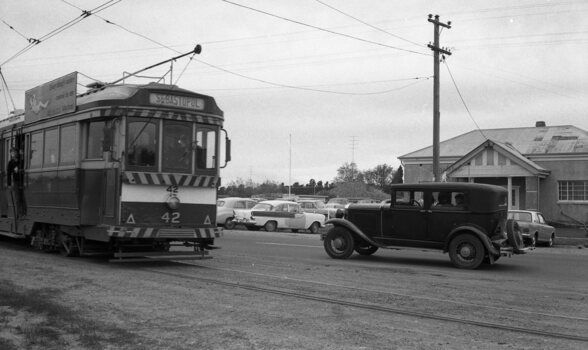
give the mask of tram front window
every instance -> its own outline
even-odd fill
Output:
[[[157,125],[153,122],[142,120],[131,120],[128,122],[127,145],[127,161],[129,166],[146,167],[155,167],[157,164]]]
[[[191,123],[176,121],[171,121],[165,120],[163,123],[163,152],[162,156],[164,172],[176,172],[191,173],[192,171],[193,154],[192,150],[193,138],[192,136],[193,132]]]

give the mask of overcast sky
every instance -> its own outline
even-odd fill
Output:
[[[213,96],[225,114],[225,126],[233,142],[233,161],[221,173],[224,185],[235,180],[290,182],[332,181],[341,165],[353,160],[362,171],[384,163],[399,167],[398,157],[431,145],[433,112],[433,56],[427,44],[433,40],[433,25],[427,21],[428,14],[439,14],[441,22],[451,21],[451,28],[441,31],[440,45],[453,51],[441,65],[441,141],[475,129],[529,127],[542,120],[548,125],[574,125],[588,131],[588,0],[487,1],[483,0],[403,1],[379,0],[233,0],[187,0],[183,1],[131,0],[116,1],[100,0],[0,0],[0,65],[16,108],[24,108],[24,91],[74,71],[80,72],[79,83],[86,84],[93,79],[109,82],[122,78],[123,72],[132,72],[192,50],[196,44],[202,44],[203,52],[192,60],[180,59],[173,65],[173,82],[183,88]],[[77,18],[79,22],[19,54],[32,40],[41,38]],[[6,117],[13,106],[5,88],[0,94],[0,118]],[[170,68],[169,64],[141,74],[160,78]],[[102,10],[82,19],[81,10]],[[130,81],[149,83],[148,79]]]

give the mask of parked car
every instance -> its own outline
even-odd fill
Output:
[[[308,213],[315,213],[324,215],[328,220],[329,216],[329,211],[324,202],[321,200],[306,199],[304,200],[297,200],[300,205],[302,211]]]
[[[490,185],[469,183],[428,183],[424,184],[402,184],[392,185],[391,203],[387,204],[351,204],[345,209],[344,217],[327,220],[333,227],[326,233],[321,235],[326,253],[333,258],[345,259],[351,256],[354,251],[361,255],[372,255],[380,248],[393,248],[411,247],[435,249],[447,252],[453,265],[459,268],[472,269],[478,268],[484,262],[492,264],[502,256],[525,253],[531,249],[524,247],[522,236],[516,221],[507,218],[507,192],[503,187]]]
[[[325,206],[328,212],[328,218],[333,218],[337,217],[337,213],[340,212],[342,213],[344,211],[345,207],[345,205],[344,204],[334,203],[327,203]]]
[[[349,199],[346,198],[336,197],[328,200],[327,204],[331,204],[333,203],[340,204],[344,206],[349,204],[350,203]]]
[[[234,229],[235,223],[233,222],[234,212],[235,209],[249,209],[254,207],[257,203],[257,201],[248,198],[232,197],[217,199],[217,214],[216,219],[217,225],[224,226],[225,229]]]
[[[510,210],[508,213],[508,218],[513,219],[517,221],[522,233],[523,239],[526,245],[533,247],[537,244],[544,244],[550,247],[555,243],[556,231],[553,226],[548,225],[542,214],[540,212],[532,210]]]
[[[275,231],[279,229],[291,229],[293,233],[302,230],[308,230],[312,233],[318,233],[320,228],[324,226],[325,216],[321,214],[309,213],[303,212],[299,204],[295,202],[279,200],[269,200],[258,203],[251,210],[235,210],[234,222],[245,225],[248,229],[255,230],[262,228],[269,232]]]

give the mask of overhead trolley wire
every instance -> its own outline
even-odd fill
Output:
[[[423,47],[427,47],[423,44],[420,44],[416,42],[410,40],[389,32],[383,29],[366,22],[360,19],[340,10],[339,9],[320,0],[314,0],[317,2],[331,9],[357,21],[369,27],[399,39],[418,46]]]
[[[82,14],[66,23],[60,26],[39,38],[27,38],[11,26],[8,26],[29,42],[27,46],[22,49],[2,63],[1,62],[0,66],[4,65],[9,62],[23,54],[31,49],[35,46],[51,38],[72,27],[86,18],[94,14],[102,11],[114,5],[123,0],[110,0],[102,4],[91,10],[81,10]],[[67,1],[63,0],[62,1],[70,5]],[[4,23],[8,25],[5,21]]]
[[[404,79],[407,80],[416,80],[415,82],[401,87],[382,91],[363,93],[355,93],[332,91],[284,84],[276,83],[266,80],[253,77],[238,73],[204,61],[199,59],[195,59],[193,55],[176,80],[176,82],[179,80],[187,68],[188,64],[193,60],[220,71],[246,79],[278,87],[295,89],[319,92],[335,94],[352,95],[369,95],[382,94],[406,88],[411,86],[421,81],[430,79],[430,77],[419,77]],[[108,24],[114,25],[131,34],[136,35],[157,45],[175,52],[179,54],[179,51],[152,39],[142,34],[130,30],[120,25],[110,21],[100,16],[95,16],[100,18]],[[77,6],[71,4],[64,0],[62,1],[72,6],[77,8]]]
[[[16,110],[15,104],[11,94],[4,76],[0,66],[0,76],[2,83],[2,85],[0,85],[0,88],[4,88],[3,91],[6,100],[6,93],[7,93],[9,97],[13,107],[13,110]]]
[[[340,36],[371,44],[406,52],[427,56],[431,56],[431,53],[425,53],[412,50],[406,49],[373,41],[338,32],[309,24],[288,18],[274,14],[261,10],[227,0],[220,0],[232,5],[240,7],[276,18],[303,26],[308,27],[321,31]]]

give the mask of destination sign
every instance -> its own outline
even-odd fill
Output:
[[[150,104],[154,105],[167,106],[187,109],[200,110],[204,110],[204,100],[200,98],[182,96],[165,94],[155,93],[151,93],[149,98],[150,100]]]

